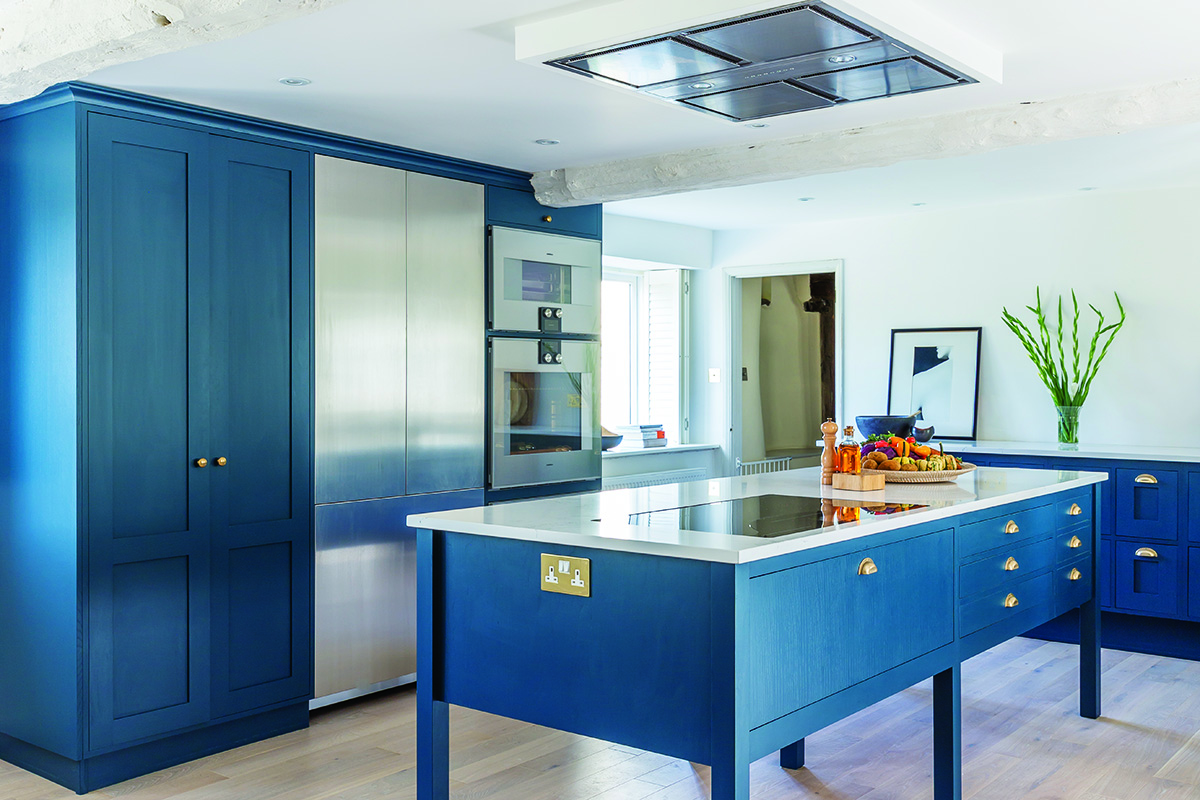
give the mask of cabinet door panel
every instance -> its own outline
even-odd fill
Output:
[[[1192,542],[1200,542],[1200,472],[1189,473],[1188,482],[1189,489],[1188,500],[1188,508],[1186,516],[1189,528],[1189,537]]]
[[[206,228],[207,136],[190,131],[92,113],[88,115],[87,406],[89,556],[88,665],[91,691],[88,746],[91,750],[158,735],[208,718],[208,670],[209,495],[211,471],[193,466],[194,459],[208,456],[208,286],[204,280],[208,241],[196,232]]]
[[[1188,588],[1189,608],[1189,615],[1194,618],[1200,618],[1200,547],[1191,547],[1189,552]]]
[[[1178,502],[1179,472],[1174,470],[1121,468],[1116,470],[1117,479],[1116,494],[1116,535],[1133,538],[1173,541],[1178,540]]]
[[[212,712],[214,718],[311,695],[311,540],[310,349],[311,345],[310,158],[306,152],[213,136],[212,181],[213,362],[222,366],[213,379],[213,456],[227,457],[227,465],[213,467],[212,555],[214,590],[212,606]]]
[[[1114,544],[1115,556],[1115,582],[1116,604],[1119,609],[1133,610],[1173,616],[1180,613],[1181,594],[1179,584],[1179,547],[1154,543],[1148,546],[1140,542],[1116,540]]]

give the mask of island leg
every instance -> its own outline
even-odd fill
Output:
[[[934,782],[934,800],[961,800],[962,794],[961,688],[961,665],[956,665],[935,675],[933,679]]]
[[[417,800],[449,800],[449,705],[435,697],[441,663],[442,643],[437,641],[437,620],[441,617],[440,596],[442,562],[438,555],[435,538],[442,535],[426,529],[417,532],[418,580],[417,747]]]
[[[1100,616],[1098,599],[1094,598],[1080,606],[1080,716],[1095,719],[1101,715],[1101,691]]]
[[[805,763],[805,741],[803,738],[783,748],[779,751],[780,757],[780,766],[784,768],[794,770],[803,768]]]
[[[736,758],[713,764],[711,772],[711,789],[710,796],[711,800],[749,800],[749,761],[744,758]]]

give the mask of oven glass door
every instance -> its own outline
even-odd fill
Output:
[[[601,245],[596,241],[521,230],[493,227],[491,231],[491,328],[500,331],[537,332],[549,335],[568,334],[598,335],[599,331],[599,305],[601,270]]]
[[[564,340],[533,340],[493,339],[492,354],[491,487],[502,488],[600,478],[600,429],[598,413],[599,343]]]

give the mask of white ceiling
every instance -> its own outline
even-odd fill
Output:
[[[653,154],[850,128],[903,118],[1154,83],[1200,75],[1200,47],[1195,47],[1195,31],[1200,29],[1200,4],[1189,0],[1144,0],[1136,5],[1114,0],[914,0],[952,25],[1005,52],[1004,81],[846,105],[772,119],[768,128],[752,129],[514,58],[513,30],[520,23],[605,4],[596,0],[462,0],[440,3],[406,0],[348,0],[345,4],[238,37],[99,71],[87,79],[96,83],[433,152],[530,171],[582,165]],[[1054,194],[1089,186],[1131,188],[1135,173],[1153,175],[1153,181],[1182,180],[1175,165],[1184,164],[1189,181],[1196,177],[1196,130],[1156,131],[1016,149],[961,159],[919,162],[779,183],[613,204],[615,213],[656,217],[717,228],[743,227],[762,217],[761,209],[777,209],[780,216],[832,214],[852,201],[913,210],[912,203],[978,202],[982,195],[1019,195],[1035,184]],[[276,82],[287,75],[310,78],[310,86],[290,89]],[[562,141],[552,148],[533,144],[539,137]],[[801,195],[819,199],[798,204]],[[963,180],[968,161],[971,180]]]

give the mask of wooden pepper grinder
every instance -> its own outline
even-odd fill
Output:
[[[836,458],[836,438],[838,431],[838,426],[831,418],[819,426],[823,435],[824,447],[821,458],[821,485],[832,485]]]

